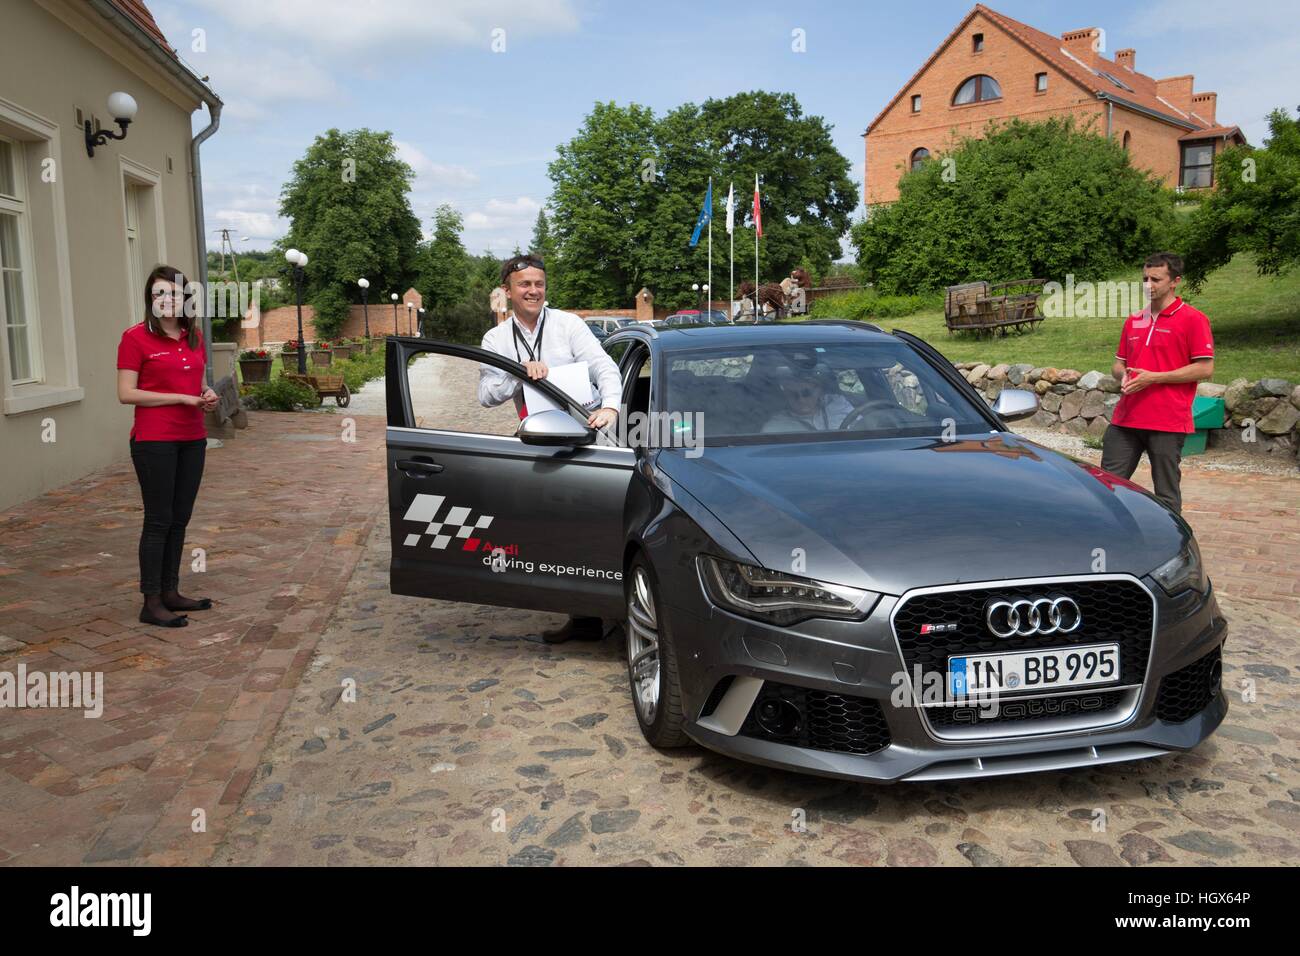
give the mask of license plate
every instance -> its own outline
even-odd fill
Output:
[[[955,697],[995,692],[1013,692],[1086,686],[1116,682],[1119,677],[1119,644],[1112,643],[1086,646],[991,654],[950,657],[948,661],[950,692]]]

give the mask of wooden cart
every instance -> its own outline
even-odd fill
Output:
[[[300,375],[296,373],[282,373],[284,377],[307,385],[313,389],[317,397],[317,404],[321,405],[326,397],[334,397],[337,407],[344,408],[350,404],[350,391],[342,375],[326,375],[316,374]]]

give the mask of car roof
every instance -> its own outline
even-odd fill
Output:
[[[642,331],[634,327],[622,329],[609,338],[620,336],[651,338],[659,351],[688,350],[712,346],[741,347],[765,344],[842,343],[873,341],[898,343],[898,339],[885,333],[872,324],[849,320],[812,320],[799,322],[779,322],[758,324],[670,326]]]

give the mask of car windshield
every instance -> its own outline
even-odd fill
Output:
[[[901,342],[811,343],[689,350],[669,353],[664,367],[664,411],[700,422],[704,445],[821,440],[932,436],[990,429],[990,424],[969,400],[912,349]]]

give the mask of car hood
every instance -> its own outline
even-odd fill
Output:
[[[707,447],[694,459],[681,450],[661,451],[655,464],[708,508],[765,566],[823,581],[898,595],[911,588],[951,583],[1100,572],[1146,574],[1176,555],[1189,534],[1185,524],[1136,485],[1009,433],[987,433],[946,443],[931,438],[812,442]]]

